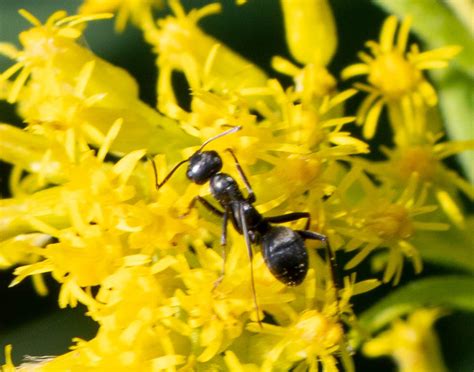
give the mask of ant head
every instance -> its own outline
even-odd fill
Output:
[[[200,185],[205,183],[210,180],[211,177],[219,172],[222,168],[222,159],[216,151],[202,151],[207,144],[219,138],[235,132],[242,128],[238,126],[230,129],[211,138],[204,142],[201,146],[188,160],[190,163],[187,170],[187,177],[193,182]]]
[[[168,174],[160,184],[158,181],[156,165],[152,159],[152,163],[155,179],[157,189],[159,189],[167,182],[180,166],[187,162],[191,163],[188,165],[187,175],[188,179],[197,184],[204,184],[215,174],[219,172],[222,168],[222,161],[219,155],[216,151],[202,151],[207,144],[219,138],[237,131],[241,129],[241,126],[236,126],[205,141],[201,146],[190,158],[180,161]]]
[[[222,161],[220,155],[215,151],[205,151],[201,152],[197,152],[189,158],[189,164],[186,175],[187,175],[188,179],[195,183],[200,185],[206,183],[211,177],[219,172],[222,168]]]

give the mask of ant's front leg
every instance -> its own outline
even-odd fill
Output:
[[[198,195],[193,198],[188,206],[188,207],[185,213],[179,216],[179,218],[183,218],[189,215],[191,211],[195,206],[197,202],[199,202],[209,211],[213,214],[221,218],[223,218],[225,213],[214,206],[212,204],[202,197]]]
[[[202,197],[198,195],[194,197],[188,207],[187,212],[183,215],[179,217],[186,217],[195,206],[198,201],[209,211],[213,214],[217,216],[222,218],[222,232],[221,237],[220,244],[222,248],[222,266],[221,273],[219,277],[214,284],[214,289],[220,284],[224,277],[225,273],[225,266],[227,255],[226,249],[227,241],[227,229],[229,212],[227,209],[222,211],[213,206],[212,204]]]
[[[222,251],[222,265],[221,274],[218,279],[214,282],[213,289],[217,288],[217,287],[222,281],[224,277],[225,273],[225,267],[227,255],[226,249],[227,241],[227,232],[228,218],[229,212],[227,208],[224,212],[222,222],[222,230],[221,239],[220,243]]]
[[[225,150],[230,153],[233,158],[238,172],[247,190],[248,194],[247,200],[249,203],[253,203],[256,201],[256,197],[254,192],[250,185],[250,184],[235,154],[232,149],[228,148]]]

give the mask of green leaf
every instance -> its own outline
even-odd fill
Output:
[[[424,260],[447,266],[469,271],[474,273],[473,246],[473,238],[472,231],[474,231],[474,217],[466,217],[466,228],[462,230],[456,228],[452,228],[448,231],[436,232],[425,232],[414,236],[413,243],[418,249]]]
[[[471,120],[474,116],[474,78],[464,71],[452,69],[443,74],[439,71],[434,72],[430,75],[440,88],[438,93],[441,106],[445,120],[446,130],[451,138],[457,140],[470,139],[474,138],[474,127]],[[470,151],[459,154],[459,156],[467,177],[472,182],[474,182],[474,168],[472,165],[474,162],[474,151]]]
[[[379,330],[395,319],[408,313],[419,307],[439,307],[456,310],[474,312],[474,277],[468,276],[438,276],[415,281],[395,291],[360,315],[359,319],[362,330],[371,334]]]

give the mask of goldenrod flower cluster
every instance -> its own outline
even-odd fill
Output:
[[[317,253],[322,244],[306,242],[311,266],[302,286],[288,287],[274,279],[256,246],[253,263],[249,262],[243,237],[230,226],[224,277],[220,278],[223,262],[220,240],[221,223],[202,209],[186,211],[196,194],[210,199],[208,185],[199,186],[186,180],[181,169],[157,192],[149,155],[154,157],[160,181],[178,161],[189,157],[201,143],[235,125],[243,128],[207,145],[223,156],[224,170],[238,179],[233,160],[224,150],[229,147],[235,152],[257,196],[256,208],[266,217],[301,210],[312,214],[311,230],[327,235],[334,251],[345,251],[352,257],[345,269],[354,269],[373,252],[384,253],[382,282],[398,283],[406,256],[413,262],[416,273],[422,270],[422,259],[411,238],[425,230],[446,230],[450,225],[434,212],[440,206],[453,223],[463,226],[462,212],[454,192],[459,189],[472,198],[471,185],[441,163],[445,157],[473,147],[473,142],[442,142],[442,133],[430,125],[428,115],[437,102],[435,90],[424,74],[425,69],[442,68],[460,51],[456,45],[422,53],[415,44],[408,48],[409,17],[403,21],[397,33],[398,22],[393,15],[384,22],[379,40],[366,43],[371,53],[360,52],[362,62],[345,68],[342,79],[367,74],[367,81],[340,92],[337,78],[326,69],[338,45],[333,15],[327,1],[308,2],[282,0],[287,41],[292,61],[276,55],[271,62],[275,70],[291,77],[293,83],[288,87],[201,29],[199,20],[221,11],[217,3],[187,12],[177,0],[167,1],[172,13],[156,20],[152,9],[162,6],[162,1],[143,0],[85,1],[75,16],[58,10],[44,24],[24,9],[20,13],[32,26],[19,35],[21,47],[0,43],[0,53],[15,61],[0,77],[0,97],[15,105],[25,124],[24,129],[1,123],[0,158],[14,165],[10,180],[11,198],[0,200],[0,267],[6,268],[18,265],[12,285],[31,277],[39,294],[48,293],[42,277],[50,274],[61,286],[58,302],[61,308],[83,304],[100,329],[92,340],[75,339],[70,352],[27,367],[43,371],[123,370],[144,371],[228,370],[233,371],[323,371],[351,370],[351,338],[343,331],[356,325],[350,298],[377,287],[377,279],[356,282],[355,275],[345,278],[343,287],[335,286],[327,260]],[[156,109],[139,100],[137,83],[127,72],[98,57],[80,41],[87,23],[112,17],[113,12],[118,32],[130,21],[139,28],[157,56]],[[369,145],[349,132],[352,121],[362,125],[366,140],[374,136],[382,110],[386,109],[394,135],[394,147],[384,150],[388,160],[375,163],[356,156],[370,152]],[[191,90],[191,107],[182,107],[172,82],[173,73],[183,73]],[[344,104],[360,91],[368,93],[356,116],[344,115]],[[250,279],[250,263],[254,271],[256,309]],[[8,346],[5,370],[13,369]],[[302,230],[300,221],[290,227]]]

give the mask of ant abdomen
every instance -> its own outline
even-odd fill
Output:
[[[262,252],[266,265],[274,276],[286,285],[291,286],[296,286],[302,283],[306,276],[308,269],[308,255],[302,238],[298,233],[287,227],[279,226],[272,226],[270,230],[261,237],[262,248]]]

